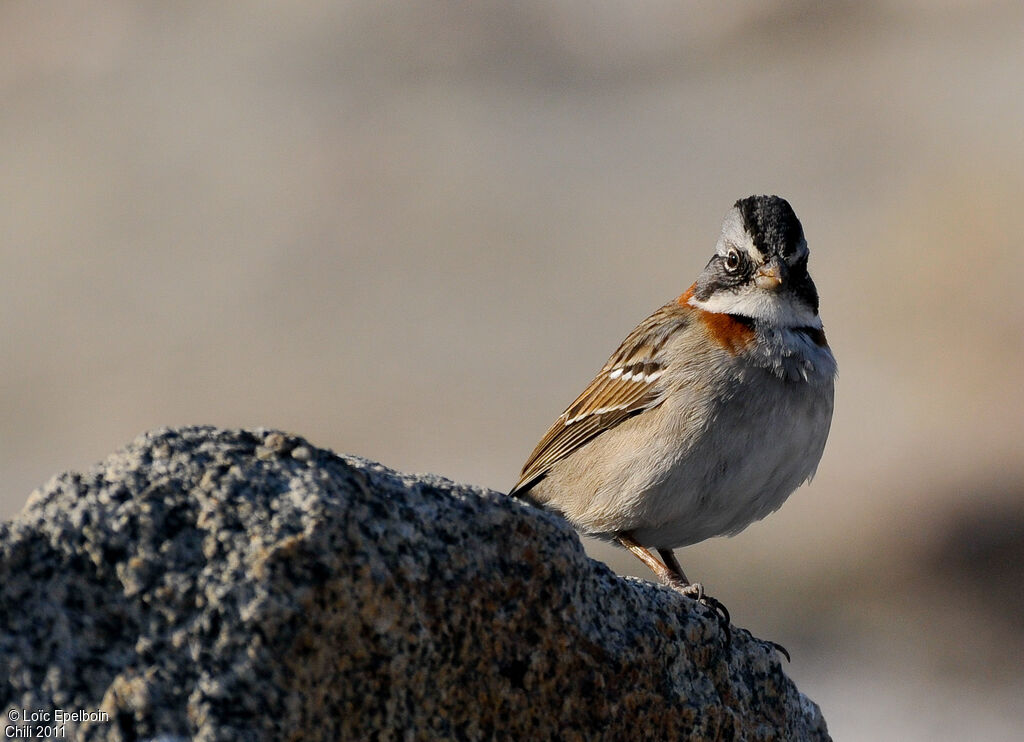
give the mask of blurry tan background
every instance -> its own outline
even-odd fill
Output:
[[[1024,725],[1024,430],[1024,229],[1024,4],[1017,2],[750,2],[741,4],[566,2],[217,4],[108,2],[0,4],[0,462],[3,518],[15,514],[30,490],[58,471],[86,467],[150,427],[196,423],[285,428],[340,451],[507,491],[535,441],[638,320],[689,285],[711,254],[723,214],[738,197],[764,192],[788,197],[805,225],[826,326],[841,367],[832,436],[816,479],[775,515],[738,536],[680,551],[683,565],[731,608],[735,621],[793,651],[792,676],[821,705],[837,740],[1010,739]],[[650,577],[630,556],[590,544],[591,552],[624,572]]]

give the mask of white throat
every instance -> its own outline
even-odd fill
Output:
[[[818,329],[822,327],[821,319],[804,303],[788,292],[774,293],[751,286],[745,286],[735,291],[721,290],[715,292],[707,300],[701,301],[692,296],[688,303],[697,308],[713,313],[732,314],[763,321],[778,328],[809,327]]]

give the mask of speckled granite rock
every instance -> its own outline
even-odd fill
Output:
[[[496,493],[430,476],[403,475],[362,459],[339,457],[282,433],[191,428],[151,432],[86,474],[64,474],[33,494],[25,510],[0,530],[0,706],[24,709],[103,709],[110,721],[84,722],[75,731],[81,739],[316,740],[399,739],[828,739],[818,707],[798,692],[768,648],[736,628],[728,650],[712,612],[658,585],[619,577],[586,557],[574,532],[559,519]]]

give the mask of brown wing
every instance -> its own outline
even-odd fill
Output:
[[[525,492],[542,478],[554,463],[566,457],[597,436],[631,417],[657,406],[664,397],[662,350],[668,338],[687,324],[688,309],[673,301],[658,310],[634,329],[584,391],[559,417],[540,441],[524,465],[518,482],[509,495]]]

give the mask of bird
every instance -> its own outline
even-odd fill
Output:
[[[738,200],[726,215],[713,255],[690,288],[646,317],[624,340],[581,394],[561,413],[530,454],[510,495],[560,514],[581,533],[617,543],[642,560],[662,582],[694,599],[707,600],[702,584],[690,582],[673,551],[716,536],[733,535],[778,509],[794,490],[813,477],[823,453],[831,425],[837,364],[822,327],[817,289],[808,271],[809,251],[802,226],[789,202],[778,196],[755,195]]]

